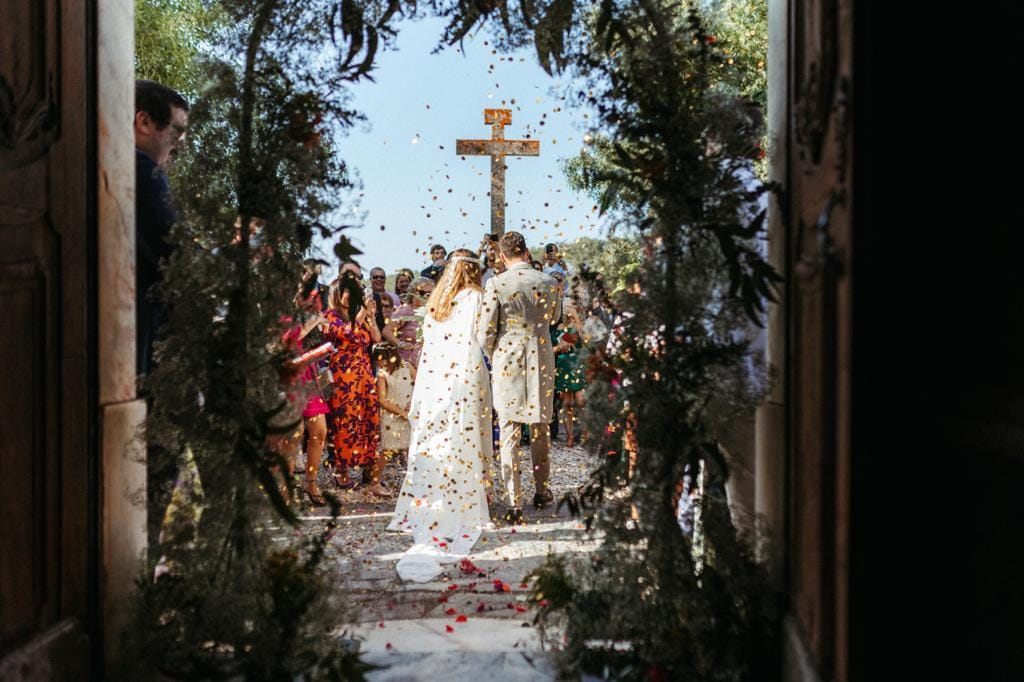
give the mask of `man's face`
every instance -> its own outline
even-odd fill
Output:
[[[436,248],[431,250],[431,260],[435,262],[441,260],[445,259],[446,255],[446,251],[442,248]]]
[[[383,270],[374,268],[370,273],[371,287],[373,291],[379,293],[385,291],[386,279],[386,274]]]
[[[147,112],[137,112],[135,120],[135,130],[136,146],[150,155],[159,166],[167,167],[179,146],[183,144],[186,133],[188,120],[187,113],[184,109],[172,106],[170,123],[166,126],[160,129]]]

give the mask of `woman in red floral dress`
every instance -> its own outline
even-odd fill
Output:
[[[364,302],[363,289],[353,277],[345,276],[331,283],[322,336],[334,344],[337,350],[330,360],[330,368],[334,378],[334,389],[329,402],[331,412],[332,436],[336,469],[335,482],[342,488],[352,487],[348,469],[354,465],[362,468],[364,481],[371,485],[369,493],[384,497],[388,492],[379,484],[385,458],[378,456],[379,432],[379,404],[367,346],[380,341],[381,335],[375,321],[375,311],[372,299]]]

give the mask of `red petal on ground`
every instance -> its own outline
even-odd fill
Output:
[[[387,650],[391,650],[392,648],[392,644],[389,642],[386,643],[386,648]]]
[[[457,612],[455,608],[449,608],[444,612],[448,615],[453,615]]]
[[[524,607],[516,604],[515,609],[516,611],[522,613],[520,612],[525,612],[527,609]]]
[[[458,589],[458,585],[456,584],[450,584],[447,589],[450,591],[453,591]]]
[[[478,612],[482,612],[484,611],[486,607],[484,602],[481,602],[477,605],[476,610]]]
[[[527,583],[523,582],[518,586],[522,589],[526,589],[529,587]]]
[[[456,618],[456,622],[460,623],[465,622],[467,622],[468,619],[466,615],[460,615]]]
[[[446,625],[446,630],[449,634],[450,633],[454,632],[454,628],[450,625]]]
[[[444,603],[448,601],[448,597],[445,595],[446,596],[441,596],[438,600],[439,602]]]
[[[380,628],[384,628],[385,626],[383,621],[382,621],[378,623],[378,627]]]

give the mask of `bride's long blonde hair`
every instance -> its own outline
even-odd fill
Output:
[[[482,272],[479,259],[475,253],[467,249],[457,249],[450,254],[442,275],[426,303],[427,312],[435,321],[445,321],[451,316],[455,296],[462,290],[467,288],[482,291],[480,281]]]

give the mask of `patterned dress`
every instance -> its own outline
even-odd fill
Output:
[[[551,329],[552,344],[557,345],[560,341],[564,341],[573,347],[569,352],[557,354],[555,362],[556,366],[555,385],[556,392],[577,392],[586,388],[585,376],[580,351],[582,344],[579,334],[575,328],[569,327],[563,329],[555,327]]]
[[[393,451],[408,450],[410,443],[411,429],[410,420],[381,408],[381,448],[385,451]],[[387,385],[387,396],[388,400],[403,409],[409,410],[414,384],[409,364],[403,361],[401,367],[392,375],[382,368],[378,370],[378,377],[383,376]]]
[[[350,466],[367,466],[376,459],[379,440],[379,403],[369,355],[366,348],[371,339],[369,332],[343,319],[334,309],[326,312],[327,327],[324,333],[324,338],[334,343],[337,350],[330,360],[330,366],[334,379],[334,389],[330,399],[332,435],[336,463],[343,462]]]

